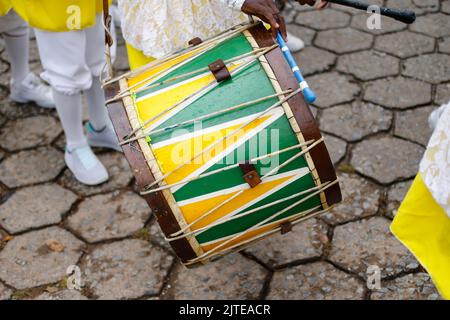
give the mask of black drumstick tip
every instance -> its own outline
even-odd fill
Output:
[[[412,24],[416,20],[416,16],[415,12],[411,11],[408,11],[406,15],[405,20],[404,22],[408,24]]]

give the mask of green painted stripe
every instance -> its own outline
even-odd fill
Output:
[[[301,197],[298,197],[255,212],[246,216],[230,221],[214,227],[197,236],[196,237],[200,244],[204,243],[235,234],[243,231],[251,227],[288,207],[301,199]],[[307,175],[297,180],[280,190],[272,194],[245,210],[243,212],[249,211],[255,208],[275,201],[289,196],[304,190],[316,187],[311,175]],[[269,221],[268,223],[279,220],[298,213],[312,208],[321,205],[320,198],[318,195],[307,200],[303,203],[298,205],[279,216]],[[301,196],[306,197],[307,195]]]

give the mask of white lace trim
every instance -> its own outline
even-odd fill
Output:
[[[438,203],[446,212],[450,218],[450,101],[444,109],[440,117],[435,130],[428,144],[427,149],[420,165],[420,173],[425,184],[432,194],[434,198]]]
[[[248,17],[240,11],[245,0],[119,0],[119,8],[122,18],[122,29],[125,40],[135,48],[144,52],[146,56],[158,58],[185,47],[188,41],[196,37],[207,38],[219,33],[237,24],[248,21]]]

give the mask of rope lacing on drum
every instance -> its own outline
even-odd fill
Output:
[[[251,187],[247,186],[229,198],[218,205],[209,210],[205,213],[199,217],[176,232],[171,234],[169,237],[177,236],[183,233],[194,225],[222,207],[236,198],[240,195],[245,191]],[[263,181],[289,164],[311,150],[313,148],[320,143],[323,142],[323,138],[319,139],[307,147],[297,154],[293,156],[286,161],[272,169],[261,178]]]
[[[169,54],[157,60],[151,62],[135,70],[128,72],[117,77],[104,82],[104,86],[108,85],[121,80],[127,78],[135,77],[145,72],[150,68],[156,67],[166,62],[177,58],[182,55],[198,49],[204,49],[205,47],[214,46],[222,42],[232,38],[237,35],[244,31],[249,29],[259,23],[257,22],[252,22],[250,23],[242,23],[227,29],[215,36],[208,38],[201,44],[197,46],[190,45],[186,48],[175,53]]]
[[[174,169],[166,173],[145,188],[148,189],[158,184],[171,175],[193,161],[201,156],[205,153],[208,152],[214,148],[220,143],[239,132],[247,126],[260,118],[270,111],[281,105],[299,93],[302,90],[299,88],[290,94],[279,100],[279,101],[263,111],[258,113],[253,117],[235,130],[230,133],[226,134],[223,138],[210,145],[201,152],[195,155],[189,160],[181,164]]]
[[[276,218],[289,210],[293,209],[299,204],[298,202],[304,200],[302,199],[290,205],[284,209],[280,211],[261,221],[247,229],[234,235],[227,240],[221,243],[217,246],[201,255],[194,259],[189,260],[188,264],[190,264],[198,262],[208,258],[215,252],[219,249],[225,246],[235,240],[239,238],[265,224]],[[334,181],[329,183],[319,191],[317,191],[313,194],[316,195],[325,191],[325,190],[338,183],[337,179]],[[320,206],[315,207],[319,208]]]

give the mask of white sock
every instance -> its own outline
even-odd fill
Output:
[[[53,94],[56,106],[57,111],[65,133],[67,147],[70,151],[74,148],[87,143],[86,138],[83,131],[82,114],[82,105],[81,94],[71,95],[66,95],[53,89]]]
[[[96,131],[102,130],[107,125],[109,125],[110,121],[106,108],[104,92],[101,86],[100,77],[93,77],[92,85],[91,88],[85,91],[88,106],[89,114],[89,120],[91,124]]]
[[[28,28],[21,27],[11,32],[4,35],[5,45],[11,67],[11,79],[14,84],[20,84],[29,73],[29,35]]]

